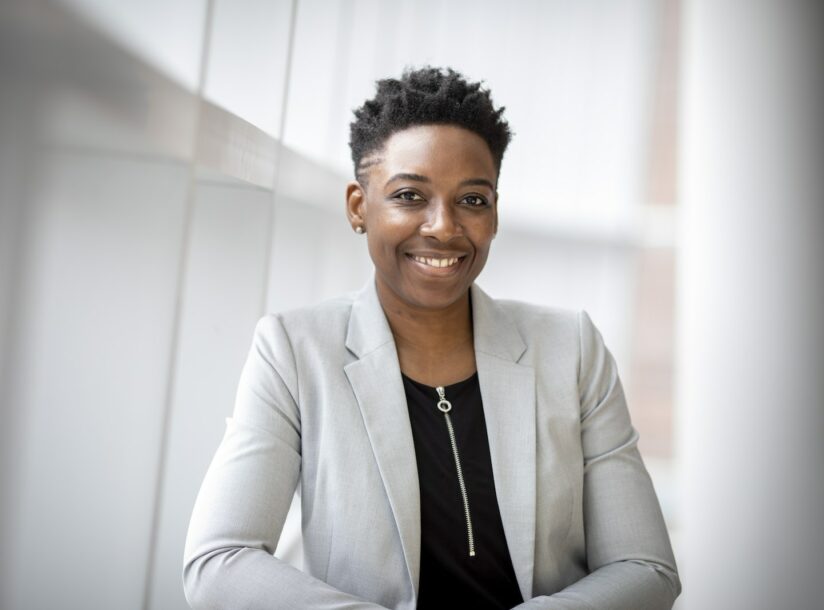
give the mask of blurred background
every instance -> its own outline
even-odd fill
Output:
[[[820,609],[819,579],[824,575],[824,368],[822,323],[822,69],[821,2],[769,0],[462,1],[454,0],[53,0],[0,2],[0,448],[1,606],[5,609],[185,609],[181,580],[183,544],[195,495],[233,407],[238,378],[259,316],[359,289],[372,273],[364,237],[354,234],[344,216],[344,184],[353,175],[347,142],[352,110],[373,94],[375,79],[400,76],[404,66],[451,66],[473,80],[483,80],[515,132],[500,178],[499,233],[478,284],[493,296],[588,310],[617,361],[643,454],[665,512],[685,588],[677,609]],[[301,567],[299,500],[295,499],[276,555]]]

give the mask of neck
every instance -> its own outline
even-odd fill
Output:
[[[433,355],[454,353],[458,349],[473,345],[473,331],[469,290],[453,303],[442,309],[433,310],[413,307],[399,300],[391,290],[383,289],[379,282],[378,287],[378,296],[399,349],[407,349]]]

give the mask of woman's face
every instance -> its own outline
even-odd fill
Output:
[[[469,287],[484,267],[492,240],[497,230],[496,167],[489,147],[479,135],[455,125],[422,125],[396,132],[386,141],[384,147],[367,160],[375,163],[368,168],[368,186],[365,190],[357,181],[347,185],[347,211],[352,225],[365,227],[369,251],[376,269],[376,282],[380,294],[392,296],[412,308],[441,309],[451,305],[467,294]]]

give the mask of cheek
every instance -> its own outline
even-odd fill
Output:
[[[477,218],[469,221],[464,225],[468,236],[478,249],[487,249],[495,235],[495,218],[490,214],[487,218]]]
[[[378,218],[374,219],[371,225],[371,231],[374,243],[384,250],[391,250],[403,243],[415,232],[415,223],[409,214],[404,214],[400,212],[385,212]]]
[[[374,224],[371,230],[367,233],[368,249],[370,256],[377,267],[389,268],[397,265],[398,249],[402,241],[394,230],[392,225],[383,222],[379,224]]]

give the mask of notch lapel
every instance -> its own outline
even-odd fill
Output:
[[[377,295],[373,274],[354,300],[347,331],[346,346],[359,359],[345,366],[344,370],[357,399],[372,448],[399,532],[409,576],[417,596],[420,568],[420,491],[414,444],[405,393],[394,338]]]
[[[513,321],[502,307],[474,283],[470,286],[472,308],[475,356],[486,423],[496,493],[509,552],[523,598],[528,601],[532,596],[536,499],[535,392],[535,370],[530,366],[517,364],[527,347]],[[399,532],[409,576],[417,595],[420,572],[420,490],[412,431],[394,338],[378,298],[374,273],[354,298],[345,345],[358,359],[343,368],[356,396]]]
[[[514,322],[503,308],[484,292],[477,284],[473,283],[470,288],[472,301],[475,356],[486,424],[497,499],[509,552],[524,602],[532,598],[534,562],[536,505],[536,412],[535,371],[533,367],[517,362],[526,350],[526,345]]]

